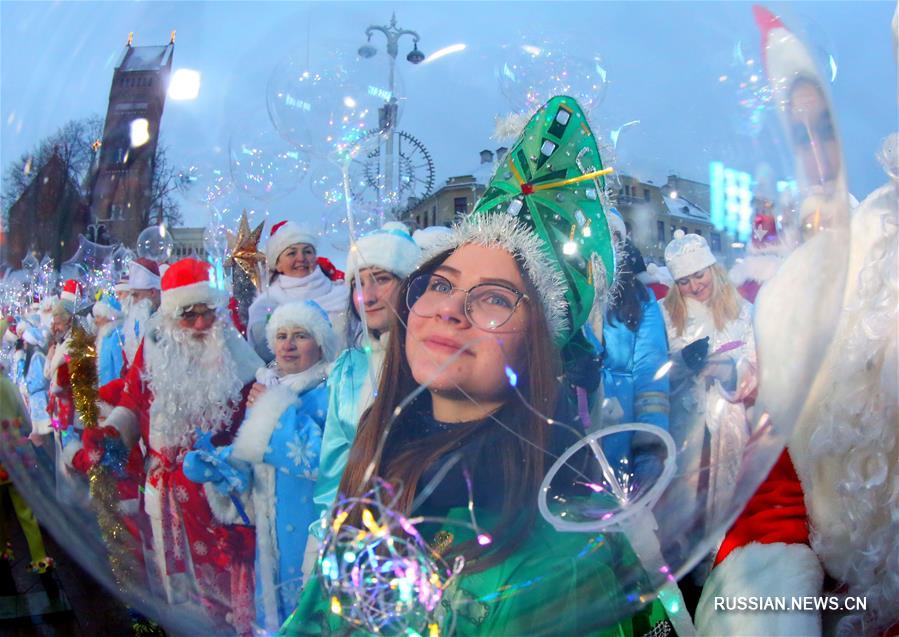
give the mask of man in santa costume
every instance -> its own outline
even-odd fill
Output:
[[[877,637],[899,635],[899,411],[899,353],[896,312],[899,301],[899,169],[896,133],[886,140],[880,156],[891,181],[868,196],[851,217],[848,263],[841,267],[839,250],[827,250],[827,237],[816,247],[817,235],[784,261],[777,275],[760,291],[757,307],[760,359],[776,358],[777,333],[764,317],[773,317],[797,299],[815,309],[815,297],[822,289],[802,291],[815,283],[808,268],[846,267],[845,288],[837,276],[830,280],[837,289],[840,312],[834,332],[823,344],[801,332],[783,335],[827,350],[816,376],[804,389],[790,383],[761,385],[767,402],[777,404],[779,393],[807,391],[806,410],[802,411],[785,452],[726,536],[697,608],[696,623],[700,635],[856,635]],[[735,612],[716,607],[716,599],[741,597],[816,597],[831,595],[864,599],[865,609],[844,603],[824,614],[820,610]],[[785,60],[771,60],[785,47],[792,47],[788,63],[805,58],[794,36],[770,13],[755,9],[768,41],[769,68]],[[827,144],[839,144],[834,136],[811,145],[812,152],[828,153]],[[821,183],[838,196],[844,176],[837,171],[836,186]],[[893,16],[894,44],[897,39],[897,16]],[[833,165],[822,159],[816,166]]]
[[[225,311],[226,296],[212,285],[208,263],[186,258],[172,265],[162,278],[160,310],[150,318],[127,375],[119,403],[104,423],[118,431],[127,448],[145,455],[147,469],[143,485],[143,510],[147,517],[145,557],[151,580],[159,585],[159,592],[171,604],[191,604],[199,600],[217,630],[230,629],[245,633],[253,618],[253,575],[254,545],[252,528],[223,525],[214,518],[201,485],[192,482],[183,475],[183,456],[202,438],[216,445],[229,443],[243,417],[247,395],[262,362],[231,325]]]
[[[142,337],[143,331],[152,315],[158,308],[160,304],[160,292],[161,278],[158,264],[150,259],[142,257],[133,261],[129,266],[128,289],[128,296],[126,302],[122,305],[125,316],[122,327],[124,342],[124,351],[126,366],[133,360]]]

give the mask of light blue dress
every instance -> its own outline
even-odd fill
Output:
[[[120,377],[123,364],[123,334],[119,326],[114,326],[103,334],[98,336],[98,350],[97,354],[98,380],[100,387]]]
[[[283,383],[268,390],[250,410],[233,443],[225,447],[214,448],[204,445],[186,455],[183,472],[191,480],[205,484],[205,491],[214,515],[225,524],[245,524],[249,518],[256,527],[255,600],[258,627],[274,633],[295,607],[302,585],[302,562],[310,525],[316,517],[312,501],[313,489],[317,476],[323,428],[326,416],[328,393],[324,380],[326,365],[316,366],[317,377],[301,390]],[[236,500],[248,519],[242,519]]]
[[[380,369],[388,336],[382,336],[381,342],[373,341],[371,354],[367,353],[361,348],[351,348],[343,351],[335,361],[328,379],[328,411],[323,436],[318,481],[315,488],[314,499],[316,511],[316,520],[331,507],[334,502],[356,433],[360,416],[371,405],[376,389],[370,368]],[[321,525],[315,524],[311,530],[316,535]]]
[[[52,432],[49,414],[47,410],[49,381],[44,374],[46,356],[40,350],[34,350],[24,378],[25,387],[28,393],[29,410],[34,432],[40,434],[48,434]]]

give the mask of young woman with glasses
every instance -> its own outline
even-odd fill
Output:
[[[619,611],[627,606],[612,572],[633,557],[614,534],[588,540],[580,533],[555,533],[537,514],[537,495],[548,468],[562,450],[553,447],[552,415],[560,392],[561,356],[555,340],[559,307],[565,308],[563,286],[550,284],[555,266],[541,248],[541,240],[511,216],[487,214],[485,219],[463,222],[441,249],[401,285],[398,315],[387,349],[377,396],[362,417],[339,488],[342,497],[359,498],[385,482],[394,495],[389,506],[401,516],[424,516],[441,521],[420,526],[423,539],[449,564],[461,556],[465,565],[444,606],[435,615],[441,634],[469,635],[604,634],[641,635],[665,617],[658,605],[617,625],[608,613],[592,612],[611,604]],[[351,634],[354,628],[337,613],[322,584],[322,571],[317,571],[281,632],[288,635]],[[365,529],[365,515],[357,507],[338,517],[342,523]],[[327,519],[323,526],[330,530],[338,523]]]

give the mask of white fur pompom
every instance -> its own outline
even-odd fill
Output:
[[[500,115],[495,118],[495,126],[492,138],[500,142],[516,140],[530,120],[532,116],[519,113],[512,112],[505,115]]]

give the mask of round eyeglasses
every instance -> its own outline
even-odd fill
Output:
[[[416,315],[423,318],[431,318],[435,316],[444,302],[456,292],[465,292],[464,311],[466,316],[471,323],[485,330],[496,330],[508,322],[523,299],[528,298],[526,294],[507,286],[493,283],[481,283],[467,290],[456,287],[444,277],[436,274],[422,274],[413,278],[409,283],[406,295],[406,303],[409,310]]]

